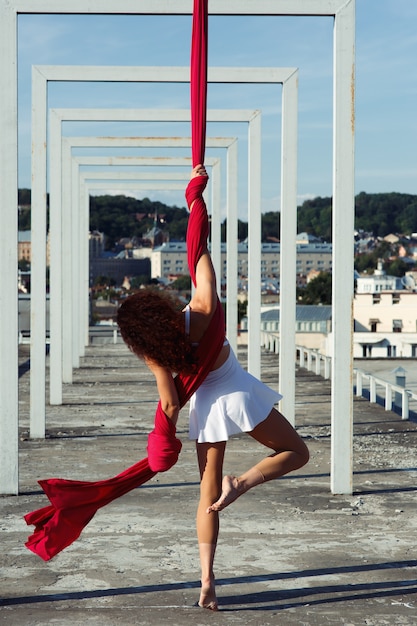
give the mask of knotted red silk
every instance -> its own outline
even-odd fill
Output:
[[[151,479],[157,472],[166,471],[177,462],[181,446],[180,440],[176,438],[176,428],[163,412],[159,401],[155,414],[154,429],[148,437],[148,456],[115,477],[96,482],[67,480],[54,478],[38,481],[51,504],[27,514],[25,518],[28,525],[35,525],[35,529],[25,545],[46,562],[76,540],[98,509]],[[192,155],[193,166],[204,162],[206,114],[207,57],[207,18],[208,0],[194,0],[191,63],[191,78]],[[179,375],[174,379],[181,406],[185,404],[210,371],[221,349],[224,339],[224,317],[220,301],[197,350],[198,364],[196,373],[192,375]],[[196,284],[196,265],[202,253],[206,250],[208,233],[208,216],[202,193],[207,182],[207,177],[198,177],[191,180],[186,191],[188,207],[194,201],[187,228],[187,246],[189,269],[194,284]]]

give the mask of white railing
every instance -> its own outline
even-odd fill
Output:
[[[401,416],[403,420],[409,419],[410,405],[411,401],[417,401],[417,394],[397,384],[389,382],[366,372],[360,369],[354,369],[354,375],[356,375],[356,396],[365,397],[364,392],[364,384],[366,385],[369,397],[369,402],[373,403],[377,403],[377,388],[382,388],[385,411],[392,411],[394,406],[401,409]]]
[[[100,326],[96,326],[90,327],[90,343],[92,340],[92,338],[110,338],[111,342],[115,344],[119,343],[120,333],[118,326]],[[21,345],[26,344],[30,344],[31,341],[30,336],[30,332],[26,331],[20,331],[18,337],[18,344]],[[50,339],[48,335],[44,343],[48,344],[50,343]]]
[[[115,344],[119,343],[120,333],[119,329],[117,325],[98,325],[94,326],[91,326],[89,332],[90,344],[94,343],[94,339],[103,340],[107,338],[111,340],[106,343],[111,343]]]
[[[21,345],[27,344],[28,346],[31,343],[30,332],[26,331],[19,331],[18,338],[18,344]],[[50,343],[50,339],[48,334],[45,340],[46,345]]]
[[[395,383],[390,382],[368,373],[356,367],[353,371],[356,381],[354,388],[357,397],[366,397],[370,403],[377,403],[377,389],[382,392],[382,399],[386,411],[391,411],[395,407],[401,410],[401,416],[403,420],[409,419],[410,409],[410,403],[415,403],[417,408],[417,394]],[[331,357],[323,355],[317,350],[296,345],[296,361],[300,367],[312,372],[328,380],[331,375]],[[266,331],[261,331],[261,345],[267,350],[278,354],[279,350],[279,334]]]
[[[279,354],[279,335],[275,333],[270,332],[261,330],[261,346],[267,350],[276,353],[274,354]]]
[[[331,371],[331,357],[323,355],[318,351],[319,350],[306,348],[302,346],[296,346],[296,361],[298,362],[299,366],[313,372],[317,375],[323,376],[326,380],[330,379]]]

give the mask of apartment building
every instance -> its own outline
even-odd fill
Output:
[[[18,231],[18,260],[24,260],[30,263],[31,259],[31,233],[30,229],[25,231]]]
[[[403,289],[404,290],[371,294],[365,293],[356,293],[354,300],[354,312],[356,327],[357,331],[376,333],[417,333],[417,293]]]
[[[361,358],[417,358],[417,292],[404,290],[370,294],[355,294],[354,305],[355,328],[354,337],[354,358]]]
[[[188,274],[186,251],[186,242],[167,242],[151,251],[152,278],[163,278],[183,274]],[[326,271],[332,271],[332,245],[325,243],[300,243],[295,245],[297,250],[297,274],[307,275],[311,270]],[[280,243],[263,243],[261,249],[261,279],[265,280],[269,278],[279,278],[280,272]],[[248,274],[248,242],[238,243],[238,274],[241,279],[245,279]],[[221,247],[221,279],[226,280],[227,258],[226,246],[224,242]]]
[[[18,260],[24,260],[30,263],[31,261],[31,230],[20,231],[19,229],[18,234]],[[46,246],[46,262],[49,267],[50,260],[50,247],[49,234],[48,236]]]
[[[187,260],[187,252],[185,242],[166,242],[150,251],[151,265],[151,277],[166,279],[171,276],[189,275]]]
[[[353,358],[363,358],[417,358],[417,292],[405,290],[375,294],[356,294],[354,300]],[[332,356],[331,325],[332,306],[308,306],[296,305],[296,343],[305,347],[318,350],[323,355]],[[261,314],[261,331],[278,337],[280,332],[279,317],[279,306],[264,308]],[[241,326],[243,333],[247,330],[247,319],[243,318]]]

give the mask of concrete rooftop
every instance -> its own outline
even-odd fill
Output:
[[[21,516],[48,503],[36,480],[52,476],[95,480],[115,475],[144,456],[157,396],[152,377],[138,360],[121,344],[90,347],[80,369],[74,372],[74,384],[65,386],[63,407],[47,407],[47,440],[28,440],[29,393],[28,348],[21,346],[20,408],[21,414],[20,471],[21,495],[1,497],[0,623],[18,625],[176,625],[314,626],[335,625],[417,625],[417,533],[416,478],[417,425],[362,399],[354,399],[354,495],[332,496],[329,485],[330,439],[330,383],[302,369],[297,374],[297,428],[310,447],[311,463],[294,474],[251,490],[221,514],[221,530],[216,562],[217,591],[221,610],[216,614],[194,607],[199,591],[199,567],[194,521],[198,492],[198,475],[194,444],[186,440],[186,410],[180,418],[179,433],[184,445],[177,466],[99,511],[75,543],[46,564],[23,545],[31,530]],[[238,473],[263,455],[263,449],[246,435],[229,441],[224,471]],[[274,387],[278,377],[277,356],[262,355],[263,380]],[[238,352],[243,363],[245,352]]]

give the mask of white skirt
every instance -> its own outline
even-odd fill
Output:
[[[243,432],[250,432],[260,423],[266,419],[274,405],[281,399],[282,395],[272,389],[244,370],[239,363],[231,348],[230,354],[225,363],[219,368],[210,372],[202,384],[193,395],[190,400],[189,429],[189,438],[200,443],[226,441],[233,435]]]

